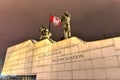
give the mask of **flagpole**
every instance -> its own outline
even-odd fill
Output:
[[[49,33],[51,30],[51,25],[50,18],[51,14],[49,14]]]

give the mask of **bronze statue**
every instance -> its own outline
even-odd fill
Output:
[[[51,32],[49,32],[49,31],[46,27],[42,25],[40,29],[39,30],[41,37],[40,35],[40,40],[46,39],[50,39],[52,35],[51,36]]]
[[[71,36],[71,35],[70,22],[71,16],[67,11],[65,12],[61,15],[61,20],[63,25],[64,33],[64,38],[67,39],[65,38],[70,38]]]

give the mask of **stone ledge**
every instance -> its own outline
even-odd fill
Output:
[[[8,48],[7,49],[7,53],[9,53],[20,49],[30,45],[33,45],[33,41],[32,40],[28,40],[26,41],[25,41],[16,45],[12,46]]]
[[[34,49],[37,48],[43,47],[49,45],[53,43],[49,40],[47,39],[43,39],[45,40],[42,40],[38,42],[34,43]]]
[[[70,37],[72,38],[62,40],[62,41],[57,42],[52,44],[52,49],[53,51],[59,49],[69,47],[74,45],[78,45],[80,43],[86,42],[76,37]]]
[[[116,49],[120,49],[120,37],[117,37],[113,39],[115,46]]]

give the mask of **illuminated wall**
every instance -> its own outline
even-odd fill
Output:
[[[73,38],[63,40],[58,42],[52,43],[48,40],[44,40],[34,43],[30,40],[24,42],[14,46],[8,48],[7,51],[6,57],[2,73],[4,75],[37,75],[37,80],[44,80],[42,79],[49,80],[53,79],[58,80],[67,80],[74,79],[72,80],[87,79],[96,79],[94,80],[103,79],[105,80],[110,79],[120,79],[120,37],[108,39],[90,42],[86,42],[79,39],[75,37],[71,37]]]

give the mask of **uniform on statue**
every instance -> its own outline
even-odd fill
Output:
[[[61,15],[61,20],[63,25],[64,33],[64,38],[66,39],[71,37],[71,35],[70,22],[71,16],[67,11],[62,14]]]

